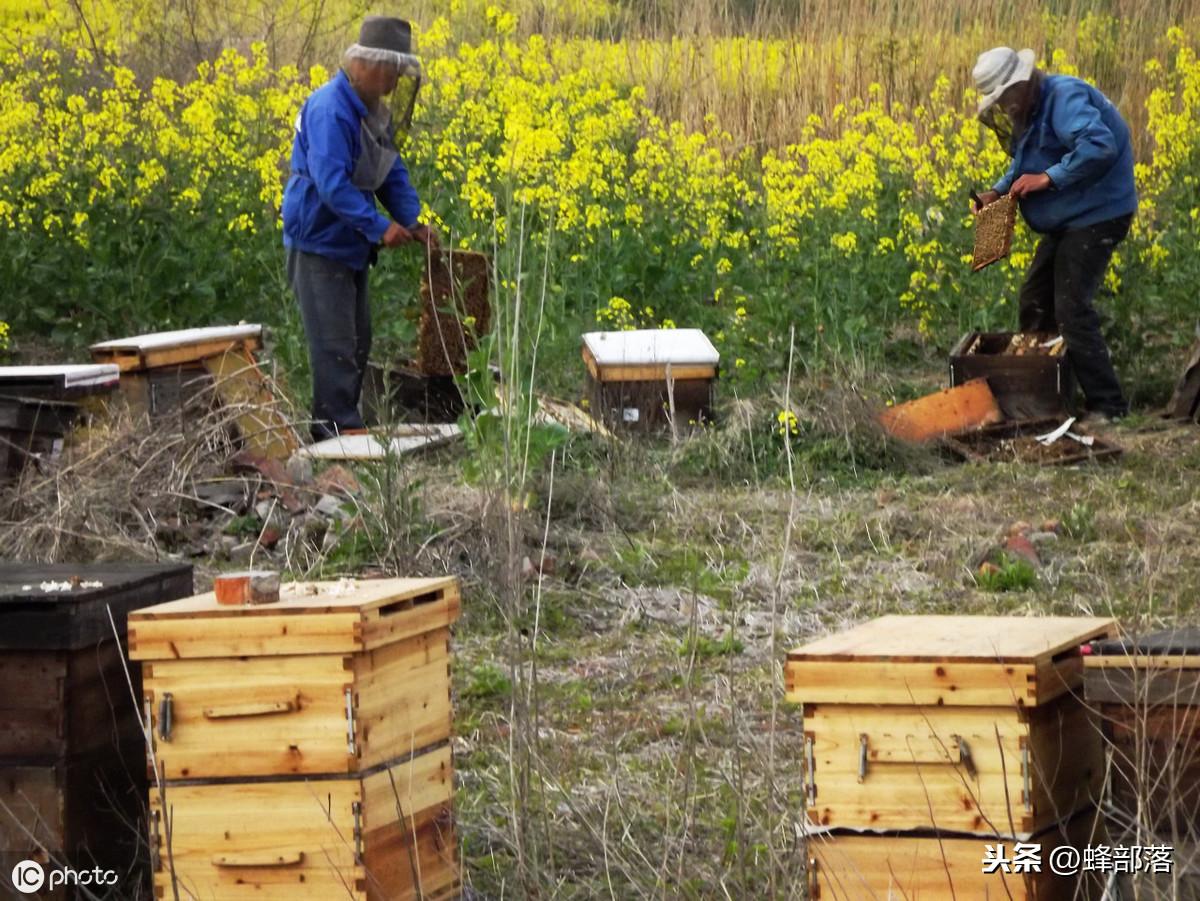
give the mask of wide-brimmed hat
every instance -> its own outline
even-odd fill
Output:
[[[361,26],[358,41],[348,47],[345,53],[346,57],[375,62],[390,62],[402,69],[420,68],[419,58],[413,53],[411,24],[407,21],[397,18],[371,15],[365,18]]]
[[[1029,80],[1035,67],[1036,53],[1032,50],[1027,48],[1018,52],[1008,47],[997,47],[980,54],[972,72],[972,76],[979,94],[978,109],[980,115],[996,103],[1006,88],[1014,84]]]

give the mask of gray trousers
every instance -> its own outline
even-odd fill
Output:
[[[314,440],[323,440],[351,429],[363,429],[364,425],[358,406],[371,345],[371,326],[368,302],[368,270],[359,271],[319,255],[288,249],[286,265],[288,281],[297,298],[308,343],[313,390],[311,434]]]

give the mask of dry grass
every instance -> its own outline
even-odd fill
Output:
[[[802,728],[799,711],[781,703],[783,650],[808,638],[886,612],[1115,614],[1142,628],[1194,616],[1200,566],[1189,546],[1200,507],[1200,490],[1187,475],[1199,460],[1194,429],[1124,428],[1115,436],[1130,449],[1123,465],[1059,471],[1020,465],[950,467],[926,457],[907,462],[878,451],[862,373],[845,372],[841,381],[797,377],[774,398],[737,403],[726,428],[672,442],[608,444],[579,437],[528,485],[538,500],[526,510],[507,502],[503,485],[463,486],[454,450],[395,469],[360,470],[371,486],[358,501],[364,545],[336,566],[461,574],[467,605],[455,642],[457,810],[468,884],[488,897],[799,897],[804,882]],[[185,439],[126,426],[83,448],[53,474],[27,476],[21,491],[3,498],[0,555],[50,559],[156,555],[156,522],[189,512],[196,480],[215,474],[228,451],[225,423],[215,416]],[[1015,521],[1062,517],[1076,508],[1077,532],[1041,546],[1045,564],[1030,592],[982,593],[970,577],[972,565]],[[796,436],[789,455],[753,427],[778,406],[838,428]],[[296,566],[307,572],[329,564],[319,547]],[[783,467],[768,472],[750,454],[783,454]],[[1147,791],[1162,773],[1147,770]],[[396,502],[412,495],[409,514]]]

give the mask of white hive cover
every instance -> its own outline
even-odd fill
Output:
[[[230,340],[260,336],[262,331],[261,324],[247,324],[243,325],[206,327],[147,334],[104,342],[92,345],[91,350],[129,350],[142,352],[188,346],[223,340]]]
[[[65,388],[105,385],[118,383],[119,378],[119,367],[114,364],[64,364],[55,365],[0,366],[0,381],[34,382],[60,385]]]
[[[719,353],[704,333],[698,329],[659,329],[607,332],[590,332],[583,336],[584,343],[598,366],[643,365],[718,365]]]

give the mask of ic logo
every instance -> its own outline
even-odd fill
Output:
[[[32,894],[42,888],[45,881],[45,873],[41,865],[34,861],[26,860],[17,864],[12,871],[12,882],[15,888],[23,894]]]

